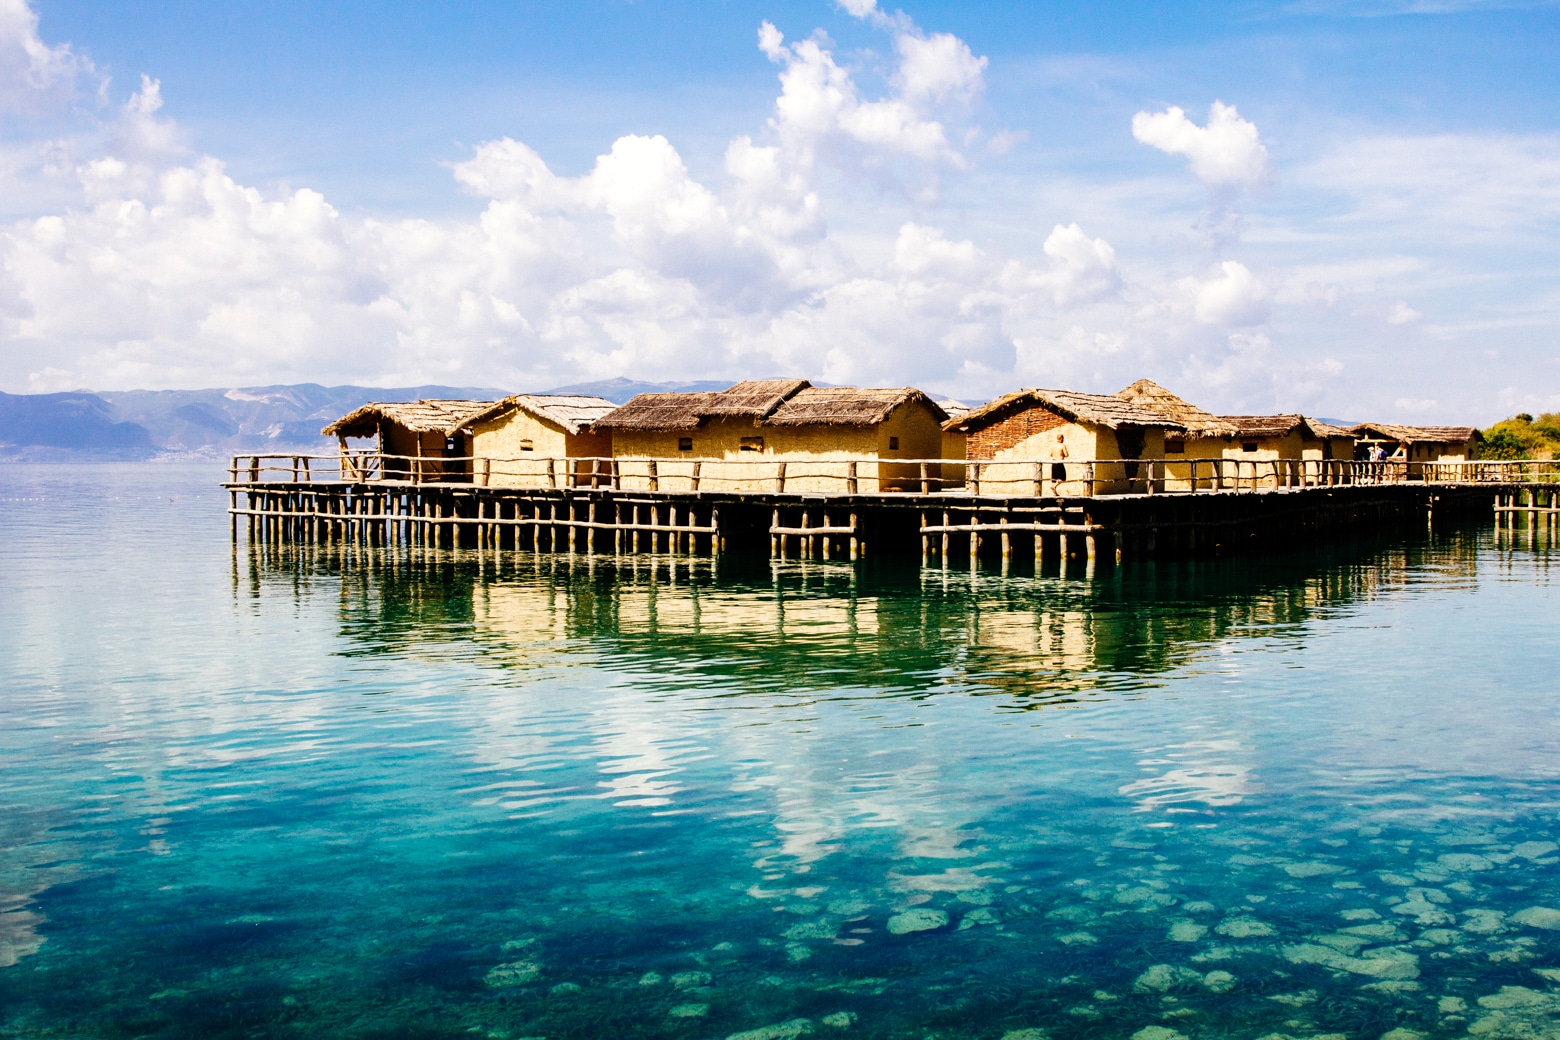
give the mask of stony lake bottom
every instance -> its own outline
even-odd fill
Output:
[[[218,466],[0,466],[0,1037],[979,1037],[984,1039],[1560,1037],[1560,647],[1548,537],[1473,528],[1269,558],[1130,565],[1083,572],[921,569],[913,559],[843,562],[305,549],[258,552],[230,544]]]

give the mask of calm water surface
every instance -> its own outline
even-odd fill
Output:
[[[1549,548],[1501,544],[1491,530],[1275,560],[1143,565],[1097,576],[925,570],[909,565],[608,558],[233,551],[214,467],[0,467],[0,1037],[675,1037],[1203,1038],[1560,1036],[1560,646]]]

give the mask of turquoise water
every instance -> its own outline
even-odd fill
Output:
[[[1560,648],[1548,544],[1476,531],[1274,560],[1142,565],[1095,575],[922,569],[910,564],[562,558],[522,554],[234,553],[212,467],[0,467],[0,1037],[677,1037],[1197,1038],[1560,1036]]]

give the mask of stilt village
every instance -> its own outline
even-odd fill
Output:
[[[576,553],[769,551],[770,555],[856,560],[877,553],[916,554],[926,563],[1033,555],[1033,560],[1172,558],[1291,546],[1474,516],[1554,527],[1557,511],[1554,463],[1481,462],[1474,427],[1363,423],[1346,427],[1301,414],[1215,416],[1146,378],[1109,395],[1050,389],[1022,389],[971,408],[912,389],[816,386],[801,378],[743,381],[719,392],[643,393],[620,405],[595,396],[522,394],[494,401],[451,400],[369,403],[323,428],[340,449],[331,455],[235,456],[227,483],[235,538],[243,526],[252,542],[291,541]]]

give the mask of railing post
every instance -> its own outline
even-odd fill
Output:
[[[928,494],[930,490],[929,483],[929,474],[928,463],[924,460],[919,463],[921,494]]]
[[[857,461],[853,460],[848,463],[848,487],[849,493],[853,495],[858,493],[859,484],[858,479],[858,465]]]
[[[967,463],[967,467],[969,471],[967,479],[970,485],[972,497],[980,495],[981,467],[981,463],[977,461]]]
[[[1043,483],[1043,463],[1037,461],[1032,464],[1033,493],[1036,498],[1042,497]],[[1039,537],[1038,532],[1036,537]]]
[[[777,493],[784,493],[786,484],[787,472],[787,464],[784,460],[778,464],[777,485]]]
[[[691,477],[692,489],[695,493],[700,490],[701,470],[702,462],[696,459],[692,465],[692,475]]]
[[[648,476],[651,491],[659,491],[659,486],[658,468],[656,460],[652,459],[648,463]]]

